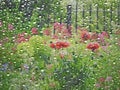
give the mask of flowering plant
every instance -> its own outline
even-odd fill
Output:
[[[91,42],[93,43],[89,43],[87,46],[87,49],[89,49],[93,51],[93,52],[100,47],[99,43],[95,42]]]
[[[82,40],[85,41],[85,40],[89,40],[91,36],[90,35],[88,31],[84,30],[82,32],[81,30],[81,35],[80,35]]]
[[[51,42],[50,47],[53,48],[57,49],[66,48],[70,45],[68,42],[62,41],[58,41],[54,43],[52,43]]]

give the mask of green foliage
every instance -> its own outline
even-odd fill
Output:
[[[23,57],[24,57],[24,54],[26,54],[25,58],[26,57],[29,57],[34,56],[34,49],[31,44],[27,42],[23,42],[23,43],[18,44],[17,49],[18,54]]]
[[[79,61],[77,62],[64,62],[64,65],[61,66],[61,68],[57,68],[55,71],[55,75],[54,75],[56,80],[59,81],[60,85],[60,90],[64,90],[68,89],[73,90],[76,88],[83,89],[85,89],[85,83],[84,83],[88,76],[87,74],[88,74],[87,70],[89,69],[86,69],[86,66],[82,66],[76,67],[79,65]]]
[[[1,4],[2,4],[1,9],[4,5],[4,8],[0,10],[0,21],[3,20],[5,24],[6,22],[6,27],[9,22],[10,23],[14,25],[15,26],[15,30],[14,32],[16,33],[24,31],[28,32],[30,32],[31,28],[34,27],[38,27],[40,28],[47,27],[52,23],[50,22],[54,22],[54,18],[58,21],[61,15],[60,14],[61,9],[61,5],[59,0],[47,0],[41,1],[37,0],[29,1],[20,0],[20,1],[16,0],[14,1],[9,1],[13,3],[10,4],[14,6],[14,8],[10,8],[6,6],[8,4],[3,1],[1,1],[2,3],[0,3]],[[21,4],[21,1],[25,3]],[[5,29],[6,30],[8,28],[5,28]],[[28,5],[26,6],[26,3]],[[21,8],[22,10],[19,9]],[[20,31],[15,31],[18,30]],[[25,7],[22,7],[23,6]],[[27,31],[26,30],[27,28]]]
[[[29,43],[36,49],[43,45],[44,41],[42,37],[37,35],[34,35],[36,36],[32,36],[29,40]]]
[[[26,63],[26,59],[28,63],[29,61],[28,60],[32,57],[34,57],[34,60],[31,61],[34,61],[35,59],[35,64],[36,62],[37,66],[44,67],[44,64],[45,62],[48,63],[49,58],[51,55],[51,48],[48,46],[44,44],[44,40],[43,37],[37,35],[33,36],[29,39],[29,41],[28,42],[24,42],[17,45],[17,52],[21,58],[22,59],[24,59]]]
[[[40,58],[44,60],[47,61],[51,54],[50,55],[51,49],[51,48],[44,44],[44,38],[40,36],[39,36],[35,35],[37,36],[32,36],[29,41],[29,42],[32,46],[33,47],[35,52],[35,56],[38,57],[35,59]]]
[[[0,21],[2,21],[3,25],[0,29],[0,44],[2,41],[2,45],[0,45],[0,90],[38,90],[106,90],[106,86],[110,90],[115,90],[119,89],[120,83],[120,66],[119,68],[120,62],[120,52],[119,54],[120,46],[118,45],[120,36],[118,35],[111,34],[109,39],[105,39],[105,42],[109,44],[105,48],[101,45],[99,49],[93,52],[93,51],[86,49],[87,44],[93,41],[90,40],[83,42],[80,41],[80,36],[73,33],[72,37],[64,40],[70,42],[70,46],[66,48],[59,49],[54,49],[49,46],[50,42],[56,42],[59,40],[53,39],[48,36],[44,36],[34,35],[26,42],[18,43],[14,42],[17,38],[17,33],[25,31],[29,34],[32,27],[36,27],[39,22],[43,22],[44,30],[48,25],[49,21],[48,20],[48,16],[54,22],[53,18],[59,21],[62,14],[64,19],[66,11],[63,9],[66,9],[66,3],[62,8],[62,12],[61,10],[60,1],[56,0],[31,0],[33,1],[28,0],[29,2],[36,1],[38,2],[34,5],[32,14],[30,20],[25,17],[25,13],[30,10],[28,7],[19,12],[18,8],[20,3],[21,2],[14,0],[16,5],[15,8],[10,9],[9,7],[4,6],[4,3],[0,3],[4,7],[0,12]],[[100,1],[94,0],[78,0],[79,2],[86,3],[85,9],[89,10],[89,5],[96,6],[94,5],[99,4],[100,10],[104,8],[109,9],[112,1],[113,9],[114,11],[118,4],[112,0],[98,0]],[[91,17],[94,21],[90,24],[92,31],[101,32],[98,30],[96,30],[96,13],[93,13]],[[99,82],[100,76],[105,78],[109,76],[112,77],[112,80],[108,82],[109,81]],[[85,26],[88,27],[89,25],[89,11],[85,16]],[[102,32],[103,17],[99,17],[99,28]],[[78,24],[82,26],[82,16],[80,12],[78,15]],[[9,23],[13,24],[15,29],[12,31],[8,30],[8,25]],[[109,25],[110,16],[109,12],[106,13],[108,25]],[[117,15],[113,12],[113,22],[114,24]],[[96,83],[102,84],[100,87],[95,87]],[[99,16],[103,16],[103,12],[99,12]],[[8,37],[9,38],[8,42],[4,37]],[[60,11],[63,13],[60,15]],[[43,29],[37,29],[41,31]],[[7,32],[3,32],[4,29]],[[16,50],[13,49],[14,46]],[[103,5],[106,4],[106,6]]]

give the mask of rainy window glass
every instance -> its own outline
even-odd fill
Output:
[[[120,90],[120,29],[120,0],[0,0],[0,90]]]

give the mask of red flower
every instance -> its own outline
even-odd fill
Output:
[[[81,38],[82,40],[86,40],[90,39],[90,35],[88,31],[83,30],[81,33]]]
[[[55,48],[55,44],[53,43],[51,43],[50,46],[51,48]]]
[[[93,51],[99,48],[100,47],[99,43],[95,43],[97,42],[93,43],[89,43],[87,46],[87,48],[92,50]]]
[[[99,82],[101,82],[101,83],[105,81],[105,78],[101,77],[99,78]]]
[[[55,43],[51,43],[50,46],[52,48],[58,49],[65,48],[69,46],[69,44],[70,43],[66,42],[59,41]]]
[[[31,32],[33,32],[31,33],[35,35],[38,34],[38,29],[34,27],[35,28],[32,28]]]
[[[67,42],[61,42],[63,48],[64,47],[68,47],[69,45],[69,43]]]
[[[56,42],[56,49],[60,49],[63,48],[62,43],[63,42],[58,42],[60,41]]]

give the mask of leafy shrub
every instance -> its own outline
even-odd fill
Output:
[[[27,56],[31,56],[29,57],[34,56],[34,49],[30,43],[28,42],[24,42],[19,44],[18,43],[17,50],[18,53],[21,57],[23,54],[27,54]]]
[[[32,36],[29,41],[29,42],[32,46],[33,47],[35,52],[35,56],[38,57],[35,59],[40,58],[44,60],[48,60],[48,59],[50,56],[51,48],[49,48],[49,46],[45,44],[44,43],[44,38],[40,36],[36,35],[34,36]]]

